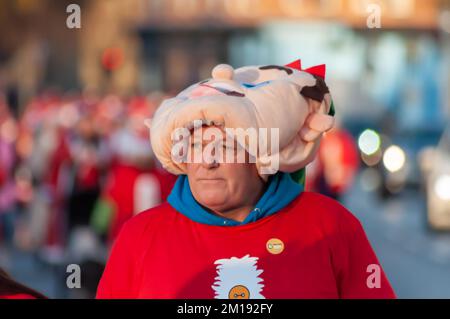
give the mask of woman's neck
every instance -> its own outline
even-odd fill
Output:
[[[245,205],[247,206],[243,206],[236,208],[228,210],[222,212],[212,211],[212,213],[221,217],[222,217],[240,222],[243,222],[253,209],[255,205]]]
[[[217,209],[205,208],[210,212],[221,217],[229,219],[240,222],[243,222],[254,208],[256,204],[265,192],[267,185],[262,184],[254,191],[249,192],[249,196],[246,198],[245,202],[235,207],[231,207],[226,209]]]

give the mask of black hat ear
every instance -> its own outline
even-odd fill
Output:
[[[325,94],[329,93],[329,90],[323,79],[324,78],[318,77],[320,76],[313,75],[316,80],[316,84],[313,86],[304,86],[300,91],[300,95],[301,93],[304,97],[309,98],[318,102],[322,103],[322,102],[324,98]]]
[[[291,75],[293,72],[293,70],[291,68],[283,66],[275,65],[265,65],[267,66],[262,66],[258,68],[261,70],[265,70],[278,69],[278,70],[286,72],[287,75]]]

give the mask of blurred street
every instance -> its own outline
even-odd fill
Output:
[[[382,201],[373,194],[362,191],[359,177],[343,201],[344,205],[357,216],[362,223],[380,261],[399,298],[450,298],[450,233],[438,233],[427,228],[425,221],[424,195],[414,190],[409,190],[397,197]]]
[[[47,265],[42,264],[37,260],[35,256],[19,251],[16,249],[6,249],[4,246],[1,251],[0,260],[4,268],[8,270],[11,275],[16,279],[41,292],[50,298],[62,298],[64,297],[59,290],[61,286],[64,282],[61,283],[53,269]]]

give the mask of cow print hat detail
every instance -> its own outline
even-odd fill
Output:
[[[246,142],[242,145],[256,160],[256,165],[260,176],[265,180],[277,171],[264,169],[266,164],[278,158],[278,170],[290,173],[300,183],[304,183],[305,166],[313,160],[324,132],[330,130],[334,124],[334,108],[329,90],[325,82],[325,64],[302,70],[300,59],[286,65],[247,66],[235,69],[228,64],[220,64],[213,68],[211,78],[191,85],[172,98],[164,100],[148,124],[150,128],[150,135],[153,151],[165,169],[174,174],[186,174],[186,163],[173,160],[171,152],[174,143],[172,134],[178,128],[193,128],[194,123],[221,126],[225,128],[241,128],[245,130],[249,128],[267,128],[268,135],[257,136],[269,144],[271,128],[279,128],[279,145],[278,152],[258,150],[255,154]]]

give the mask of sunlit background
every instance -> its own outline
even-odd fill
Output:
[[[307,188],[337,198],[360,219],[398,296],[404,298],[450,298],[450,0],[86,0],[0,0],[0,265],[17,280],[51,297],[68,298],[93,298],[111,243],[124,222],[140,211],[164,201],[176,178],[164,172],[152,154],[144,119],[150,117],[162,100],[195,81],[208,77],[215,64],[228,63],[236,67],[252,64],[286,64],[301,57],[304,67],[327,63],[326,79],[334,100],[338,125],[324,137],[317,159],[307,167]],[[81,264],[83,286],[79,289],[67,289],[67,264]],[[66,8],[73,2],[81,8],[81,28],[68,29]],[[378,7],[380,15],[379,28],[371,23]]]

